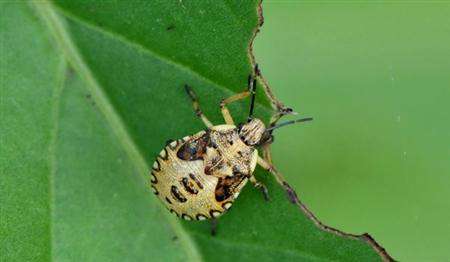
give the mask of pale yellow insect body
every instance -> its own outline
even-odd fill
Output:
[[[171,212],[187,220],[203,220],[217,217],[230,208],[256,167],[258,154],[256,149],[245,144],[239,136],[238,128],[233,125],[218,125],[179,140],[170,142],[160,153],[153,165],[152,172],[152,187],[155,193]]]

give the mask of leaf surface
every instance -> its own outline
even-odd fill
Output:
[[[204,128],[196,117],[183,89],[184,84],[190,84],[198,94],[203,111],[216,124],[223,123],[218,106],[220,100],[246,88],[247,77],[252,68],[248,52],[249,44],[258,25],[257,2],[179,1],[134,2],[88,1],[57,1],[53,3],[35,2],[30,5],[16,3],[7,5],[11,9],[1,21],[8,25],[6,46],[15,52],[7,54],[7,69],[2,75],[2,93],[12,98],[1,104],[7,118],[2,127],[10,132],[2,153],[2,171],[7,179],[3,183],[7,190],[1,198],[6,198],[6,222],[1,223],[7,258],[52,258],[56,260],[186,260],[238,260],[376,261],[381,259],[370,245],[358,238],[346,238],[321,230],[294,205],[289,202],[284,191],[267,172],[257,169],[256,176],[268,186],[273,201],[266,203],[258,190],[247,185],[231,210],[219,220],[218,236],[210,236],[208,223],[180,221],[167,212],[148,189],[148,170],[167,139],[179,138]],[[260,89],[256,111],[259,117],[267,121],[273,109]],[[248,101],[230,106],[237,122],[244,121],[248,112]],[[14,227],[19,224],[17,206],[23,206],[22,227]],[[29,32],[19,37],[12,36],[17,32]],[[41,232],[28,232],[30,227]],[[35,181],[37,186],[26,186]]]

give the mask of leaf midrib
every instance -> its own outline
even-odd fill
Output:
[[[142,154],[131,138],[126,130],[125,125],[119,115],[114,109],[102,89],[93,76],[87,65],[84,62],[65,28],[64,21],[61,21],[54,9],[53,5],[46,0],[37,2],[33,1],[31,3],[39,16],[47,26],[57,45],[67,62],[73,66],[83,79],[104,116],[133,163],[141,175],[140,177],[144,180],[144,175],[149,168]],[[181,224],[166,212],[163,212],[172,228],[179,237],[187,255],[191,261],[203,261],[201,254],[195,245],[195,241],[192,240],[187,232],[182,228]],[[49,201],[52,201],[52,196],[50,193]],[[50,210],[51,214],[54,211]]]

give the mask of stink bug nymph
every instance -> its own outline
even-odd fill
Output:
[[[255,96],[256,79],[250,74],[247,90],[222,100],[219,106],[226,124],[213,125],[201,111],[196,95],[190,86],[185,85],[186,91],[192,102],[196,114],[208,128],[195,134],[176,140],[170,140],[157,157],[152,167],[151,176],[151,186],[154,192],[172,213],[186,220],[199,220],[214,219],[220,216],[230,208],[244,186],[249,181],[263,192],[265,199],[269,199],[267,188],[261,183],[257,181],[253,173],[257,164],[277,175],[267,160],[259,156],[257,148],[272,141],[272,131],[279,127],[289,124],[311,120],[311,118],[305,118],[287,122],[276,125],[275,121],[267,128],[261,120],[253,117],[253,112]],[[226,104],[249,97],[251,96],[250,110],[248,121],[236,126]]]

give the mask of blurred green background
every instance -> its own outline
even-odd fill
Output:
[[[279,98],[304,116],[313,116],[316,121],[300,126],[291,126],[278,131],[274,147],[275,163],[297,189],[302,199],[322,221],[331,226],[354,233],[370,232],[395,258],[404,261],[449,261],[450,255],[450,2],[438,4],[429,2],[401,3],[356,3],[342,2],[329,4],[306,1],[264,1],[265,23],[255,42],[255,54],[264,75]]]

